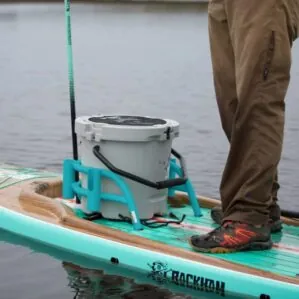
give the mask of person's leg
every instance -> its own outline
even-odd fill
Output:
[[[223,0],[211,1],[209,5],[209,32],[211,56],[212,62],[215,93],[222,127],[229,142],[231,141],[232,126],[238,103],[236,86],[234,54],[229,31],[224,3]],[[276,201],[271,204],[271,211],[275,219],[279,218],[280,209],[277,204],[277,191],[279,187],[276,175],[276,179],[273,185],[273,197]]]
[[[282,229],[282,221],[280,220],[281,214],[280,205],[279,207],[278,200],[278,191],[280,186],[278,182],[278,179],[277,170],[276,173],[271,192],[271,204],[269,210],[269,226],[272,234],[273,233],[277,233],[281,231]],[[211,210],[211,217],[213,221],[217,224],[221,224],[223,221],[223,213],[222,206],[217,206],[212,209]]]
[[[261,225],[269,223],[269,210],[272,204],[271,190],[275,190],[274,180],[282,149],[284,121],[284,99],[289,82],[291,61],[291,48],[293,29],[292,25],[289,21],[287,11],[280,0],[253,0],[249,1],[235,0],[224,0],[230,36],[232,43],[235,60],[238,104],[232,123],[231,140],[230,150],[223,176],[220,189],[225,218],[221,227],[206,235],[191,237],[190,244],[194,249],[205,252],[223,252],[250,249],[267,249],[272,246],[269,227]],[[214,28],[212,23],[218,21],[220,26],[224,26],[226,22],[219,21],[210,14],[210,28]],[[211,1],[215,4],[221,2],[216,0]],[[223,77],[227,74],[223,72]]]
[[[268,224],[269,218],[269,211],[272,203],[271,194],[278,164],[281,156],[283,140],[285,104],[284,100],[290,79],[291,53],[290,30],[287,25],[287,16],[279,0],[253,0],[249,1],[231,0],[225,2],[229,25],[235,57],[238,104],[232,129],[231,145],[221,184],[221,194],[224,216],[223,221],[230,220],[256,225]]]
[[[224,0],[214,0],[209,3],[208,9],[209,31],[210,50],[213,73],[214,89],[222,127],[229,142],[230,142],[233,122],[238,103],[236,86],[235,71],[235,65],[234,54],[230,36],[224,4]]]
[[[278,203],[278,193],[280,186],[279,182],[278,181],[278,172],[276,169],[274,180],[271,191],[271,201],[272,199],[269,210],[270,215],[269,213],[271,223],[275,223],[274,222],[279,220],[281,215],[281,212],[280,207]],[[281,229],[281,226],[280,227]]]

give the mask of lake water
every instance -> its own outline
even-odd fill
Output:
[[[218,198],[218,187],[228,148],[220,123],[213,88],[207,29],[206,5],[114,4],[72,5],[72,17],[77,115],[88,115],[96,113],[117,113],[149,115],[175,119],[181,123],[180,136],[175,142],[175,148],[186,157],[189,174],[198,193]],[[0,160],[8,163],[60,171],[62,160],[72,155],[70,125],[65,28],[63,4],[0,5],[0,78],[1,82],[0,101],[1,137]],[[105,274],[96,262],[90,263],[99,271],[87,274],[96,282],[92,284],[84,271],[62,263],[61,252],[51,256],[41,249],[0,231],[0,299],[62,298],[144,298],[153,291],[150,287],[138,286],[122,278]],[[299,173],[297,166],[299,159],[299,124],[298,115],[299,49],[296,42],[293,51],[292,78],[287,97],[287,111],[285,143],[280,169],[280,181],[282,185],[280,196],[283,208],[298,209]],[[97,297],[79,296],[77,282],[84,286],[100,286]],[[188,298],[187,295],[179,297],[161,290],[155,292],[155,298]]]

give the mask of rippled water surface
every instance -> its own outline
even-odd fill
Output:
[[[218,197],[218,187],[228,148],[226,140],[222,132],[214,96],[207,30],[206,6],[162,5],[103,4],[99,5],[72,5],[72,12],[77,115],[87,115],[95,113],[117,113],[150,115],[175,119],[181,123],[181,135],[175,142],[175,147],[186,157],[189,173],[198,193]],[[46,168],[60,171],[62,159],[71,155],[71,145],[64,15],[63,5],[50,5],[0,5],[0,78],[1,82],[0,99],[0,134],[1,138],[0,160],[29,167]],[[58,258],[39,253],[33,253],[25,244],[13,245],[14,238],[1,231],[2,241],[0,245],[0,283],[1,299],[66,298],[73,298],[78,290],[76,283],[91,285],[90,279],[82,272],[62,263]],[[287,111],[285,144],[280,170],[282,188],[280,194],[283,207],[299,209],[298,195],[299,127],[298,113],[299,109],[298,87],[299,77],[299,49],[296,43],[293,52],[292,78],[287,97]],[[96,281],[92,286],[99,286],[98,298],[119,298],[120,294],[128,293],[125,298],[143,298],[153,290],[119,277],[111,277],[101,270],[89,275]],[[154,298],[170,298],[174,295],[160,290]]]

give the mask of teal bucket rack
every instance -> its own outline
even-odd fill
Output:
[[[93,153],[108,169],[84,166],[80,160],[65,159],[63,163],[63,186],[62,195],[64,199],[72,199],[76,196],[80,199],[84,196],[87,200],[87,209],[95,213],[101,213],[101,201],[114,201],[122,204],[127,205],[132,220],[132,224],[135,230],[141,230],[143,229],[133,195],[127,183],[125,182],[124,177],[148,186],[153,188],[162,189],[168,189],[168,196],[173,197],[176,191],[181,191],[187,193],[195,216],[199,218],[202,214],[193,186],[186,174],[185,163],[183,157],[172,148],[171,152],[175,157],[171,157],[169,163],[169,176],[168,180],[157,182],[152,182],[124,171],[117,168],[104,157],[100,151],[99,145],[93,147]],[[116,184],[121,191],[121,195],[117,194],[102,192],[102,179],[106,178]],[[87,185],[84,189],[80,180],[76,181],[77,173],[83,173],[87,178]],[[181,167],[178,165],[177,160],[180,160]]]

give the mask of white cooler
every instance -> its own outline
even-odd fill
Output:
[[[83,165],[98,168],[108,169],[93,153],[93,147],[97,144],[100,148],[100,152],[117,168],[153,182],[163,181],[168,179],[169,158],[170,158],[173,139],[179,136],[179,123],[173,120],[139,116],[115,115],[96,115],[92,116],[84,116],[76,119],[75,128],[79,144],[79,157]],[[162,214],[167,211],[167,189],[158,190],[127,178],[123,178],[129,187],[133,195],[139,213],[140,219],[147,219],[152,218],[155,213]],[[112,201],[101,201],[101,214],[106,218],[115,219],[119,219],[119,215],[130,217],[127,205]],[[117,185],[112,181],[105,179],[101,181],[102,187],[102,192],[121,195],[122,194]],[[90,213],[86,207],[86,199],[82,198],[82,208],[85,213]],[[87,186],[85,175],[81,174],[80,178],[83,188]]]

